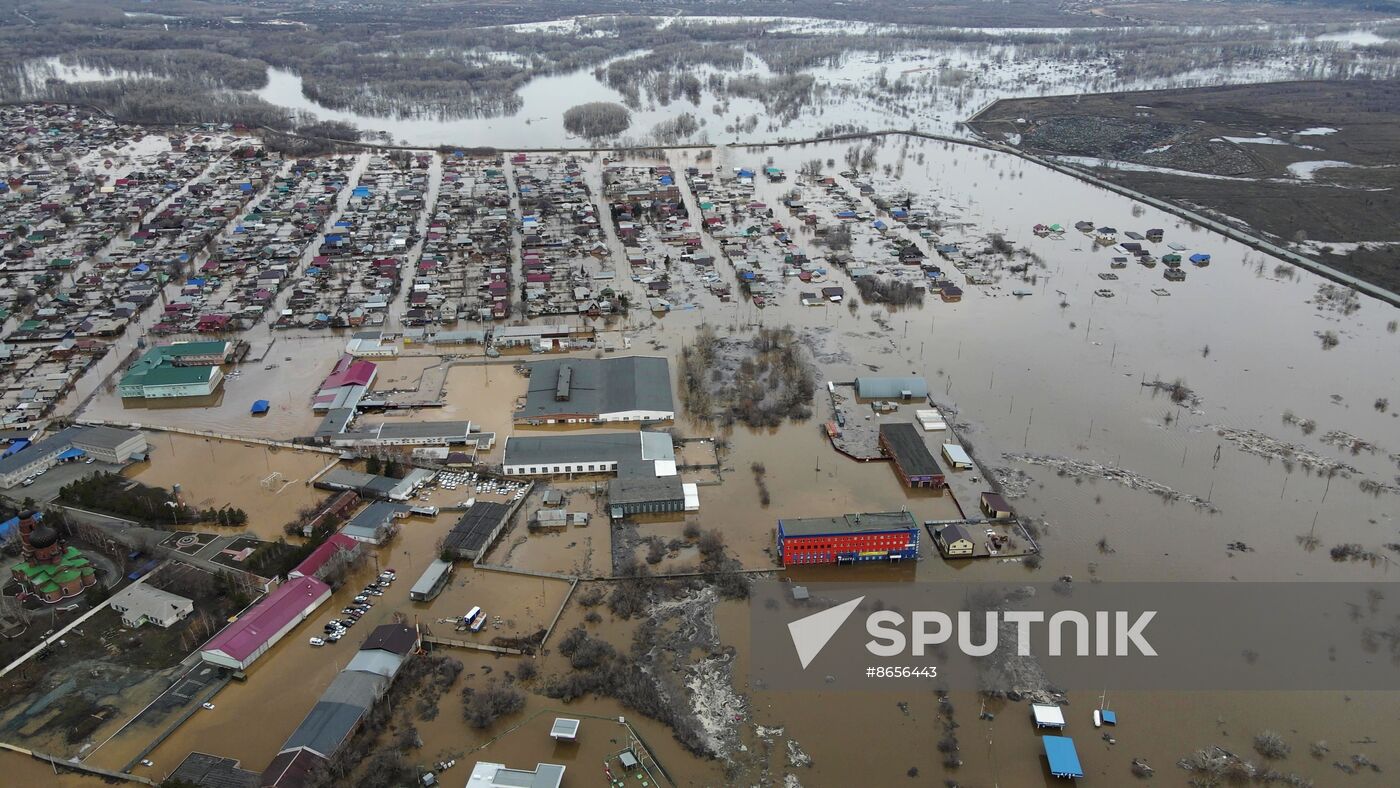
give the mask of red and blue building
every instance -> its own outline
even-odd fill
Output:
[[[890,562],[917,558],[919,553],[919,522],[908,511],[895,512],[863,513],[829,517],[783,519],[779,521],[776,532],[778,555],[783,566],[855,563],[873,561]]]

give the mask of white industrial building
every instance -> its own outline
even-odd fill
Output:
[[[106,463],[123,464],[135,456],[144,454],[148,448],[145,433],[102,426],[96,427],[73,426],[65,428],[6,457],[0,458],[0,488],[9,489],[19,485],[26,479],[61,462],[76,461],[84,457],[91,457]]]
[[[512,436],[506,440],[503,473],[509,476],[530,476],[587,473],[615,473],[622,477],[650,478],[677,475],[674,448],[670,435],[660,432],[639,431],[595,434],[536,436]]]
[[[101,462],[113,464],[124,464],[134,456],[146,454],[149,445],[143,432],[122,429],[106,426],[95,426],[83,430],[74,436],[72,442],[73,447],[81,450],[89,457]]]

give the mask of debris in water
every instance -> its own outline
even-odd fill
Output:
[[[813,758],[801,748],[797,741],[790,739],[786,741],[787,762],[790,767],[810,767],[813,762]]]
[[[1293,461],[1310,470],[1325,474],[1339,473],[1346,478],[1353,473],[1357,473],[1357,469],[1345,463],[1322,456],[1301,447],[1276,439],[1256,430],[1235,428],[1212,424],[1211,428],[1220,436],[1234,443],[1243,451],[1271,460],[1275,459]]]
[[[1058,473],[1073,478],[1086,477],[1110,480],[1129,488],[1149,492],[1170,501],[1181,500],[1212,513],[1216,513],[1220,510],[1208,500],[1180,492],[1135,472],[1095,462],[1061,457],[1020,453],[1002,455],[1007,459],[1033,465],[1039,465],[1055,469]]]
[[[1024,470],[1007,466],[999,466],[988,469],[1001,490],[1001,494],[1006,498],[1011,499],[1023,497],[1027,492],[1033,480]]]
[[[1325,443],[1350,452],[1355,455],[1363,451],[1373,454],[1378,451],[1378,447],[1371,442],[1346,432],[1338,430],[1333,430],[1324,434],[1321,439]]]
[[[1145,387],[1152,388],[1169,394],[1172,401],[1177,404],[1194,408],[1203,402],[1203,398],[1186,385],[1184,381],[1179,378],[1172,382],[1157,380],[1141,383]]]

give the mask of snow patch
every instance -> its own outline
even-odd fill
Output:
[[[1302,180],[1313,180],[1317,171],[1322,169],[1351,167],[1356,166],[1347,162],[1332,160],[1311,160],[1292,163],[1287,166],[1287,170],[1292,176]]]
[[[1224,136],[1224,140],[1238,144],[1258,144],[1281,145],[1287,145],[1288,143],[1268,136],[1248,137],[1238,137]]]

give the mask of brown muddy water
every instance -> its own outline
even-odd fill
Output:
[[[147,432],[151,460],[128,467],[124,474],[146,485],[169,489],[178,483],[184,503],[202,509],[229,506],[243,509],[248,515],[248,523],[241,528],[265,540],[275,540],[283,536],[282,526],[295,519],[298,511],[327,497],[326,493],[309,485],[307,481],[328,464],[337,461],[334,454],[267,446],[165,432]],[[230,530],[195,523],[188,530]]]
[[[1391,327],[1400,310],[1362,297],[1360,310],[1345,316],[1310,303],[1323,280],[1299,270],[1276,272],[1277,261],[1144,206],[1011,157],[931,142],[882,147],[878,166],[905,164],[899,186],[946,214],[944,240],[972,240],[996,231],[1045,260],[1034,284],[1006,279],[996,286],[966,286],[962,303],[931,301],[913,309],[802,307],[794,281],[768,309],[718,301],[702,291],[686,297],[696,308],[672,310],[645,334],[674,355],[702,321],[743,335],[752,324],[790,325],[809,331],[826,380],[848,380],[859,374],[923,374],[941,405],[956,407],[963,435],[988,466],[1018,469],[1031,477],[1027,494],[1012,503],[1023,514],[1044,519],[1045,568],[1034,574],[1017,564],[984,562],[953,568],[935,557],[917,565],[919,580],[1073,576],[1121,579],[1387,580],[1390,562],[1335,562],[1327,556],[1331,545],[1354,541],[1380,553],[1396,537],[1396,495],[1363,493],[1360,479],[1394,483],[1400,421],[1372,404],[1400,390],[1400,365],[1374,361],[1400,358],[1400,338]],[[1359,752],[1385,763],[1394,728],[1392,693],[1142,693],[1109,699],[1120,712],[1131,704],[1140,729],[1100,756],[1081,722],[1077,733],[1087,769],[1125,785],[1131,758],[1142,754],[1172,785],[1185,781],[1174,760],[1213,742],[1247,755],[1252,734],[1265,727],[1288,730],[1295,754],[1278,768],[1308,775],[1320,784],[1389,784],[1383,773],[1346,776],[1331,763]],[[835,511],[918,507],[885,466],[856,464],[831,452],[811,422],[770,431],[733,430],[724,486],[702,489],[701,523],[724,528],[737,519],[754,525],[725,531],[731,542],[769,542],[776,517]],[[802,782],[811,785],[884,784],[908,780],[901,753],[924,753],[920,780],[941,775],[931,693],[913,688],[884,697],[759,692],[757,722],[791,726],[818,763]],[[1112,254],[1072,231],[1059,241],[1030,234],[1035,222],[1070,224],[1082,218],[1128,230],[1164,227],[1167,239],[1213,255],[1209,268],[1190,268],[1186,283],[1166,283],[1158,270],[1133,266],[1112,283],[1100,279]],[[1049,781],[1022,706],[1011,706],[989,747],[963,745],[966,764],[954,776],[965,784],[1037,785]],[[1003,452],[1056,456],[1126,468],[1187,495],[1208,499],[1217,512],[1090,478],[1060,477],[1055,470],[1002,458]],[[1216,433],[1219,426],[1254,430],[1358,469],[1348,477],[1325,477],[1242,451]],[[718,166],[762,166],[769,155],[790,172],[808,158],[842,158],[844,145],[780,151],[720,150]],[[795,579],[898,579],[908,569],[790,572]],[[1180,378],[1204,400],[1186,409],[1141,383]],[[1380,448],[1353,453],[1320,440],[1331,430],[1362,437]],[[747,466],[763,461],[773,503],[763,512]],[[723,637],[743,654],[747,636],[741,607]],[[963,726],[976,727],[975,698],[954,698]],[[1305,755],[1305,743],[1317,739],[1334,742],[1333,753],[1320,760]],[[789,184],[758,184],[758,198],[773,206]],[[918,723],[897,710],[900,698],[925,707]],[[1283,421],[1289,411],[1318,425],[1311,435]],[[1305,551],[1297,537],[1314,529],[1321,547]],[[1341,342],[1326,350],[1315,333],[1335,331]],[[1070,697],[1085,719],[1096,698]],[[687,435],[714,432],[709,426],[681,423]],[[1099,299],[1092,292],[1107,285],[1116,297]],[[830,281],[855,290],[840,271]],[[835,706],[843,711],[840,725],[828,722]],[[1226,544],[1243,541],[1250,551],[1229,551]],[[877,740],[855,732],[879,729]],[[1149,292],[1168,284],[1169,297]]]
[[[1044,568],[988,560],[954,568],[933,556],[912,567],[793,571],[792,579],[906,580],[1097,578],[1109,580],[1389,580],[1390,561],[1336,562],[1327,554],[1332,545],[1355,542],[1382,555],[1397,538],[1397,495],[1363,493],[1361,479],[1394,484],[1400,420],[1372,405],[1380,397],[1400,403],[1400,334],[1390,328],[1400,311],[1363,296],[1358,312],[1344,316],[1311,303],[1322,280],[1159,212],[1009,156],[926,141],[890,141],[878,150],[877,192],[909,189],[917,206],[937,206],[947,241],[971,242],[996,231],[1043,259],[1033,284],[1004,276],[997,285],[965,286],[964,300],[895,310],[870,305],[801,307],[798,282],[784,283],[773,305],[759,310],[741,298],[723,304],[673,269],[676,308],[663,317],[635,313],[611,324],[629,334],[634,352],[676,356],[702,323],[745,336],[756,325],[794,325],[817,358],[821,383],[868,374],[922,374],[984,464],[1029,476],[1017,512],[1043,519]],[[722,641],[737,650],[736,688],[749,694],[756,724],[782,728],[815,758],[813,766],[789,770],[807,786],[912,784],[1051,785],[1023,703],[990,709],[995,719],[979,721],[976,697],[953,695],[964,766],[945,774],[935,745],[941,733],[933,690],[907,684],[887,693],[776,693],[747,687],[748,618],[742,603],[719,607]],[[1166,784],[1184,784],[1176,759],[1211,743],[1248,755],[1253,734],[1272,727],[1293,744],[1293,755],[1273,766],[1330,785],[1393,785],[1394,693],[1119,693],[1107,700],[1122,718],[1112,745],[1100,741],[1087,718],[1099,697],[1074,693],[1066,714],[1094,784],[1128,785],[1130,759],[1144,757]],[[770,566],[774,521],[780,517],[908,508],[921,518],[948,517],[949,499],[908,493],[885,464],[858,464],[833,452],[817,428],[832,415],[819,391],[814,420],[770,430],[727,429],[680,419],[680,433],[728,440],[722,485],[701,487],[700,526],[720,529],[745,566]],[[151,755],[158,764],[177,762],[190,749],[214,749],[260,769],[352,651],[308,648],[305,641],[354,589],[353,585],[259,662],[246,681],[220,693],[218,713],[197,716]],[[1061,240],[1034,237],[1030,226],[1084,220],[1125,230],[1163,227],[1167,238],[1213,256],[1179,284],[1134,265],[1106,283],[1110,253],[1071,230]],[[497,460],[522,379],[507,365],[452,367],[442,418],[470,418],[499,433]],[[493,553],[516,566],[555,570],[608,565],[607,524],[558,534],[529,535],[517,526]],[[354,635],[398,609],[411,614],[406,594],[451,518],[411,520],[379,557],[400,571],[400,579]],[[1356,469],[1333,478],[1246,452],[1216,431],[1247,428]],[[1210,501],[1205,507],[1003,456],[1058,457],[1127,469],[1177,492]],[[665,764],[683,785],[726,785],[721,765],[687,756],[659,726],[643,721]],[[809,158],[842,160],[845,144],[786,150],[718,149],[716,165],[761,167],[769,157],[792,173]],[[470,748],[484,736],[463,726],[453,691],[437,721],[420,727],[431,751]],[[289,412],[276,425],[315,424],[306,401],[320,377],[278,369],[252,391],[288,385]],[[494,760],[528,765],[556,756],[552,743],[516,732],[487,748]],[[269,430],[239,406],[210,412],[148,411],[163,418],[210,419],[231,430]],[[1142,383],[1182,379],[1202,399],[1186,408]],[[329,368],[337,352],[325,337],[305,343],[306,364]],[[1379,448],[1352,453],[1322,440],[1335,431],[1359,436]],[[1385,770],[1348,776],[1331,764],[1361,754]],[[761,507],[750,464],[763,462],[771,503]],[[631,627],[606,620],[599,628],[617,645],[629,643]],[[757,197],[772,206],[792,184],[758,184]],[[644,533],[680,534],[684,519],[643,524]],[[591,699],[569,707],[625,715],[611,701]],[[470,674],[476,669],[509,661],[463,653]],[[486,574],[462,567],[469,587],[491,588]],[[1310,432],[1283,421],[1285,412],[1317,422]],[[829,283],[857,292],[843,272],[833,268]],[[559,627],[580,623],[583,613],[571,604]],[[1307,754],[1316,739],[1332,748],[1322,759]],[[1309,552],[1297,538],[1312,531],[1320,546]],[[553,703],[532,695],[525,716]],[[594,784],[572,768],[566,785]],[[1330,331],[1340,340],[1328,350],[1316,335]],[[691,153],[677,151],[672,165],[693,164]],[[597,504],[579,489],[577,509]],[[797,233],[798,243],[817,252],[810,235]],[[728,279],[734,273],[722,257],[715,268]],[[622,288],[640,296],[641,286],[622,278]],[[745,742],[760,746],[747,724]],[[808,203],[823,199],[807,186]]]
[[[87,418],[198,430],[256,437],[286,439],[312,434],[321,418],[312,411],[311,400],[319,385],[343,353],[349,333],[277,331],[255,336],[266,329],[254,329],[247,338],[259,349],[270,340],[274,340],[264,359],[224,368],[226,373],[237,370],[239,376],[225,379],[220,390],[206,398],[159,403],[120,398],[115,387],[101,387],[80,414]],[[254,416],[250,414],[251,405],[258,399],[269,399],[271,408],[266,415]]]
[[[100,777],[61,770],[57,771],[49,764],[12,751],[0,750],[0,768],[5,775],[6,784],[20,786],[51,786],[55,788],[96,788],[108,784]]]

